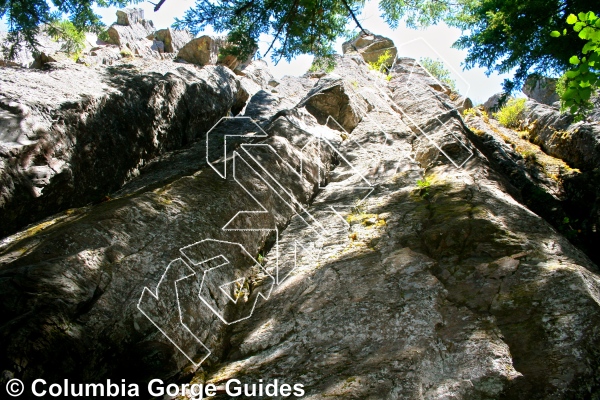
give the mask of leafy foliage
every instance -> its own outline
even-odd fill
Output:
[[[573,30],[585,42],[579,54],[570,57],[569,62],[576,67],[564,73],[557,86],[557,92],[560,96],[563,110],[569,110],[579,120],[583,118],[593,105],[590,100],[600,83],[600,18],[592,12],[582,13],[577,15],[571,14],[566,19],[567,24],[573,25]],[[568,35],[569,31],[565,29],[561,32],[557,31],[550,32],[550,36],[557,38]]]
[[[228,40],[235,45],[228,48],[229,53],[239,58],[245,58],[253,54],[258,45],[259,37],[263,34],[271,34],[274,39],[263,56],[272,51],[271,56],[274,62],[284,59],[288,61],[300,54],[312,54],[319,58],[331,56],[334,52],[333,43],[338,36],[342,36],[346,31],[346,26],[350,19],[364,7],[364,0],[324,0],[318,1],[296,0],[196,0],[195,6],[186,12],[183,18],[175,20],[175,28],[187,28],[195,35],[209,25],[218,33],[228,31]]]
[[[71,21],[67,20],[60,21],[52,21],[46,28],[46,32],[56,41],[63,41],[62,49],[61,50],[71,55],[78,56],[85,46],[85,33],[82,31],[77,29]]]
[[[392,59],[392,55],[390,51],[391,50],[386,50],[385,52],[381,54],[375,62],[369,62],[368,64],[370,69],[373,70],[377,71],[381,71],[382,66],[386,66],[390,65],[390,60]]]
[[[500,124],[508,128],[518,128],[521,124],[522,120],[524,119],[524,115],[526,108],[525,104],[526,100],[525,98],[510,98],[507,102],[498,112],[493,114],[494,118],[498,120]]]
[[[548,76],[561,73],[570,67],[569,60],[573,53],[573,48],[580,48],[580,40],[576,34],[570,33],[554,40],[549,33],[556,30],[562,31],[564,16],[582,10],[600,10],[600,3],[596,0],[530,0],[526,1],[506,0],[459,0],[459,7],[455,13],[445,19],[449,24],[461,28],[464,33],[454,45],[461,49],[469,49],[464,65],[468,68],[478,65],[487,68],[488,72],[514,73],[513,79],[504,81],[504,90],[508,93],[521,87],[528,75],[533,72]]]
[[[436,60],[426,57],[420,59],[420,63],[427,71],[441,82],[449,86],[449,87],[453,92],[457,91],[456,87],[456,83],[451,77],[450,71],[446,68],[441,60]]]
[[[382,11],[382,15],[387,24],[395,30],[398,26],[399,22],[404,19],[408,27],[415,28],[432,25],[443,20],[450,20],[454,16],[464,0],[453,1],[443,0],[438,0],[434,1],[428,0],[380,0],[378,8]]]
[[[50,1],[44,0],[30,0],[24,1],[0,0],[0,18],[6,17],[9,30],[7,37],[7,45],[3,46],[4,57],[11,60],[20,48],[24,45],[35,50],[38,44],[36,37],[42,25],[58,25],[63,16],[67,16],[74,29],[80,32],[87,31],[98,32],[103,26],[99,16],[94,13],[92,7],[96,5],[100,7],[118,6],[123,7],[131,3],[137,3],[142,0],[54,0]]]
[[[315,57],[308,72],[314,72],[323,71],[327,73],[331,73],[334,69],[336,64],[334,57],[328,56],[322,57]]]

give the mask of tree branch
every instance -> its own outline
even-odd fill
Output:
[[[155,4],[156,3],[150,3],[155,5],[154,10],[154,12],[157,12],[165,2],[167,0],[160,0],[159,2]]]
[[[293,5],[291,9],[287,12],[282,21],[274,38],[266,52],[265,51],[264,58],[267,55],[277,40],[283,28],[287,22],[287,21],[291,16],[296,14],[296,11],[298,6],[299,0],[295,0]],[[287,41],[287,36],[289,35],[286,35],[286,43]]]
[[[364,33],[368,35],[370,33],[363,28],[352,10],[348,4],[346,0],[342,0],[342,1],[344,5],[347,9],[351,16],[355,22],[358,28]]]

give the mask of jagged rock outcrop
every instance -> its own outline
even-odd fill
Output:
[[[193,39],[183,46],[177,54],[177,58],[184,61],[201,66],[218,64],[226,66],[232,70],[238,71],[249,65],[252,60],[253,55],[251,55],[245,60],[239,60],[236,56],[230,55],[221,55],[220,50],[229,46],[226,38],[205,35],[198,38]]]
[[[0,369],[27,382],[40,377],[56,382],[66,378],[94,382],[108,377],[138,382],[156,378],[180,382],[212,382],[220,384],[233,377],[249,383],[278,379],[305,385],[306,398],[412,398],[506,399],[583,398],[600,394],[600,303],[599,268],[542,218],[523,205],[503,171],[474,145],[453,100],[422,73],[411,73],[416,61],[398,58],[390,81],[370,70],[360,54],[337,57],[334,72],[320,79],[285,78],[255,93],[246,106],[244,118],[222,120],[208,135],[208,140],[158,157],[110,201],[70,212],[6,239],[0,248]]]
[[[484,102],[483,107],[486,112],[490,115],[491,115],[499,110],[499,106],[500,100],[503,95],[503,93],[495,93],[497,94],[492,95],[489,99]]]
[[[143,9],[134,9],[117,10],[117,23],[112,25],[108,28],[107,33],[110,38],[109,43],[116,45],[122,48],[128,48],[132,54],[144,57],[149,57],[160,58],[160,54],[163,53],[165,48],[163,42],[153,39],[155,30],[154,24],[150,21],[144,19],[144,14]]]
[[[562,114],[557,109],[535,101],[526,102],[527,107],[525,124],[532,124],[530,131],[531,141],[539,145],[549,154],[565,160],[575,168],[579,168],[583,170],[589,170],[600,167],[600,124],[596,121],[583,121],[573,124],[573,120],[569,113]]]
[[[0,78],[2,88],[0,106],[3,119],[0,148],[0,218],[2,222],[0,235],[4,236],[28,224],[62,210],[98,201],[119,188],[138,173],[140,167],[159,154],[176,149],[202,137],[211,126],[230,111],[235,114],[243,108],[248,97],[239,80],[230,70],[220,66],[197,67],[157,61],[132,59],[129,64],[103,69],[93,69],[75,64],[47,72],[4,68]]]
[[[373,63],[378,61],[379,57],[387,51],[390,56],[388,66],[391,65],[397,54],[397,49],[391,39],[378,35],[371,34],[366,32],[362,32],[355,38],[343,43],[342,47],[345,54],[351,54],[355,53],[360,54],[365,61]]]
[[[157,30],[154,34],[155,39],[164,43],[164,51],[170,53],[176,53],[182,48],[189,42],[194,38],[188,31],[182,30],[176,30],[172,28],[168,28]]]
[[[208,35],[205,35],[191,40],[182,47],[177,54],[177,58],[181,59],[187,62],[201,66],[212,64],[216,64],[218,60],[219,49],[222,48],[225,42],[219,38],[214,38]]]
[[[522,89],[523,93],[528,97],[540,103],[551,106],[561,99],[556,92],[556,87],[557,79],[553,78],[549,78],[533,74],[527,77]]]

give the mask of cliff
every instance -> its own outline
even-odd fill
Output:
[[[248,382],[280,380],[304,384],[307,398],[529,398],[585,398],[599,394],[598,372],[600,356],[600,280],[598,267],[548,221],[528,207],[518,184],[458,112],[464,104],[412,60],[399,57],[390,68],[390,78],[369,69],[356,42],[352,52],[337,58],[333,72],[272,80],[259,61],[246,66],[244,78],[220,66],[199,66],[147,59],[90,70],[72,65],[40,72],[2,68],[5,121],[15,146],[3,153],[3,212],[16,234],[6,237],[0,247],[0,368],[5,379],[97,382],[107,378],[143,383],[155,378],[173,382],[223,383],[232,377]],[[361,37],[359,44],[374,49],[378,37]],[[100,204],[76,208],[109,192]],[[49,177],[32,179],[32,172],[44,169]],[[23,230],[22,224],[39,221]]]

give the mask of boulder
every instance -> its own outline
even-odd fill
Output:
[[[528,76],[523,86],[522,91],[529,98],[546,105],[552,105],[561,99],[556,92],[556,87],[557,79],[544,77],[534,74]]]
[[[165,29],[157,30],[154,34],[154,39],[160,41],[164,43],[165,52],[170,53],[176,53],[182,48],[189,42],[194,38],[188,31],[184,30],[177,30],[170,28]]]
[[[223,39],[206,35],[193,39],[184,45],[178,52],[177,57],[178,58],[189,63],[201,66],[208,65],[213,65],[217,63],[220,49],[225,43]]]
[[[154,27],[151,22],[142,21],[143,23],[124,26],[125,25],[112,25],[107,31],[110,38],[109,43],[114,44],[122,48],[128,48],[133,54],[138,56],[159,58],[159,49],[165,45],[159,46],[155,40],[148,39],[148,36],[151,36],[154,31]]]
[[[487,113],[488,113],[491,117],[492,113],[499,111],[499,104],[500,100],[503,95],[504,94],[500,92],[493,95],[487,100],[484,102],[483,107]]]
[[[122,58],[122,56],[119,47],[115,45],[107,45],[105,46],[100,46],[91,48],[90,50],[84,53],[79,57],[77,62],[83,64],[90,66],[95,65],[111,65]]]
[[[374,62],[378,61],[379,57],[387,51],[389,51],[390,56],[389,65],[391,65],[397,54],[397,49],[391,39],[378,35],[362,32],[355,38],[343,43],[342,47],[343,51],[343,54],[348,54],[357,53],[361,55],[366,62]]]
[[[18,66],[28,68],[41,68],[43,64],[42,60],[46,57],[53,57],[56,53],[60,52],[64,43],[59,41],[55,41],[42,31],[36,35],[36,40],[38,43],[37,51],[34,51],[26,45],[22,44],[18,49],[12,59],[5,59],[3,55],[7,54],[8,49],[11,45],[7,40],[7,34],[0,31],[0,66]],[[40,56],[43,52],[44,56]],[[60,58],[60,55],[55,56]]]
[[[127,9],[121,9],[116,12],[117,20],[116,24],[123,26],[131,26],[137,24],[144,24],[145,21],[144,16],[144,10],[140,8],[129,8]]]
[[[535,101],[527,101],[526,124],[531,124],[530,135],[530,140],[539,145],[549,154],[564,160],[573,167],[583,170],[592,170],[600,167],[600,126],[597,122],[585,121],[574,123],[570,114],[564,114],[555,108]]]

